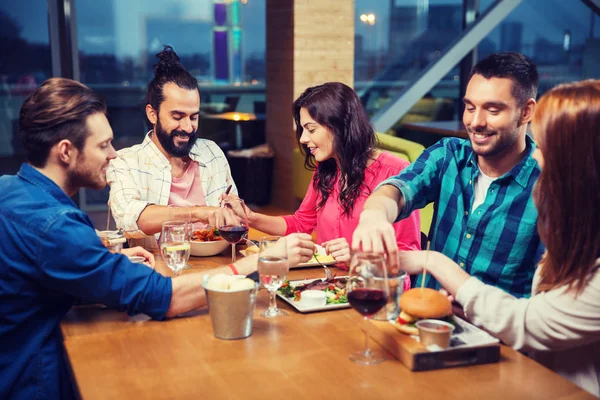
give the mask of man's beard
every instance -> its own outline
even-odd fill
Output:
[[[96,190],[102,190],[106,185],[106,179],[100,171],[95,171],[86,164],[85,156],[79,154],[78,156],[76,169],[72,170],[68,172],[67,180],[70,187],[79,189],[84,187]]]
[[[169,133],[163,129],[160,123],[160,119],[158,117],[155,129],[155,133],[161,145],[167,153],[174,157],[184,157],[189,155],[191,149],[198,138],[196,129],[189,134],[186,133],[180,130],[174,130]],[[175,143],[174,136],[189,137],[188,142],[178,146]]]

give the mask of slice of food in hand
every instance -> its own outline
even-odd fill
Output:
[[[407,291],[402,294],[399,301],[401,312],[395,322],[395,326],[400,332],[411,335],[418,335],[418,331],[415,325],[418,320],[423,319],[444,319],[451,315],[452,311],[452,307],[448,298],[436,290],[428,288],[414,288]]]
[[[318,263],[319,261],[322,263],[327,263],[334,262],[335,260],[333,256],[327,254],[325,248],[319,245],[315,245],[315,251],[313,255],[313,256],[309,262],[314,263]],[[318,262],[315,258],[315,254],[318,258]]]

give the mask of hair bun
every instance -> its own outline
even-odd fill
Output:
[[[168,45],[165,45],[163,50],[155,56],[160,60],[156,65],[155,63],[153,70],[155,75],[168,75],[182,68],[180,64],[180,59],[177,55],[172,47]]]

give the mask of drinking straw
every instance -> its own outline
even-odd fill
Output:
[[[427,241],[427,245],[426,254],[425,264],[423,270],[423,274],[422,279],[421,288],[424,288],[424,286],[426,278],[427,273],[428,261],[430,249],[430,241]]]
[[[108,204],[108,208],[107,219],[106,231],[110,230],[109,229],[110,221],[111,212],[110,201],[106,204]]]

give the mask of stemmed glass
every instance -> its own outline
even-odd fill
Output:
[[[278,309],[276,302],[276,292],[287,278],[289,267],[286,244],[286,238],[278,236],[266,236],[261,238],[259,250],[258,270],[261,284],[269,291],[270,297],[270,303],[268,308],[260,313],[261,316],[268,317],[275,317],[288,314],[285,311]]]
[[[366,322],[370,317],[384,307],[387,303],[389,292],[387,281],[387,270],[382,256],[377,254],[362,252],[357,252],[352,256],[346,290],[348,300],[351,306],[363,316]],[[381,355],[374,354],[369,348],[368,343],[368,335],[365,330],[365,350],[350,354],[350,360],[356,363],[363,364],[378,364],[385,360]]]
[[[248,218],[246,212],[246,208],[243,200],[238,198],[230,198],[222,200],[221,205],[223,209],[225,217],[220,222],[218,227],[220,235],[228,242],[232,245],[232,262],[236,262],[236,256],[235,245],[247,236],[248,230]]]
[[[161,236],[159,240],[161,252],[163,259],[167,265],[173,272],[176,277],[186,266],[190,256],[189,229],[187,222],[177,221],[167,221],[162,224]]]

